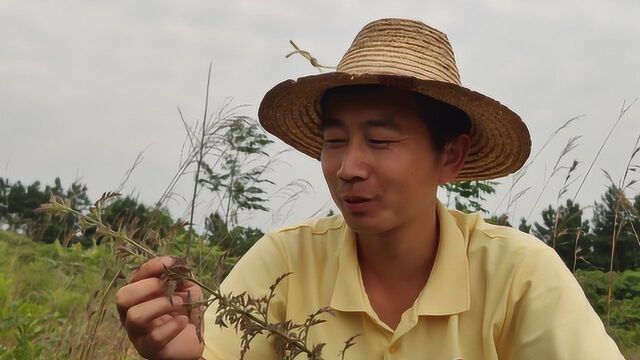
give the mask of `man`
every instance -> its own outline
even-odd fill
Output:
[[[498,102],[461,86],[451,48],[444,34],[420,22],[398,19],[381,19],[362,28],[335,72],[282,82],[267,93],[260,106],[259,117],[265,129],[303,153],[319,159],[328,187],[342,215],[312,220],[268,233],[241,259],[222,285],[222,292],[247,293],[257,298],[269,294],[269,286],[282,274],[292,272],[278,288],[269,308],[269,320],[302,322],[319,308],[330,306],[336,315],[309,331],[308,344],[325,343],[324,359],[334,358],[349,337],[360,334],[344,358],[348,359],[620,359],[621,355],[573,277],[553,250],[535,238],[509,228],[488,225],[479,217],[445,209],[435,196],[439,185],[453,180],[497,178],[514,172],[522,166],[530,152],[530,136],[520,117]],[[204,346],[199,343],[194,328],[180,313],[184,298],[176,297],[173,306],[163,295],[159,277],[167,257],[147,262],[119,292],[117,303],[131,340],[142,355],[156,359],[234,359],[240,356],[240,334],[214,324],[216,305],[205,312]],[[256,337],[245,359],[277,359],[272,338]],[[187,288],[195,299],[201,296],[199,287]]]

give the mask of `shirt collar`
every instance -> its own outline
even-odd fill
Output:
[[[361,274],[357,259],[356,235],[345,223],[342,229],[342,234],[341,248],[338,255],[338,267],[335,285],[330,305],[332,309],[343,311],[359,311],[366,312],[368,307],[368,300],[363,286]]]
[[[417,315],[449,315],[464,312],[470,308],[469,270],[467,254],[468,231],[461,229],[455,219],[441,203],[437,201],[437,214],[439,225],[439,242],[436,256],[432,270],[426,285],[416,300],[414,307]],[[358,311],[367,312],[370,307],[363,285],[357,258],[355,233],[345,224],[342,231],[342,242],[339,254],[337,277],[330,305],[334,309],[341,311]]]

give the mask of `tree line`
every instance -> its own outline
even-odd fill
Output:
[[[88,187],[78,182],[74,182],[65,188],[59,178],[54,179],[53,185],[43,185],[39,180],[27,185],[19,181],[13,182],[6,178],[0,177],[0,230],[7,230],[28,236],[36,242],[51,243],[58,241],[64,245],[78,242],[86,247],[101,243],[92,232],[80,233],[76,231],[78,225],[73,217],[61,218],[52,218],[45,214],[33,211],[42,204],[48,202],[51,196],[58,196],[67,200],[74,210],[86,213],[92,205],[87,193]],[[145,205],[132,196],[124,196],[111,201],[103,210],[103,221],[114,228],[123,228],[139,229],[137,236],[142,242],[149,242],[151,237],[163,237],[181,219],[173,219],[168,209],[164,207]],[[260,229],[232,224],[216,211],[207,216],[204,225],[204,236],[210,246],[218,246],[230,256],[236,257],[244,254],[253,243],[263,235]]]

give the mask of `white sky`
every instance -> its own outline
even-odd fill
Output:
[[[540,192],[546,174],[569,137],[582,134],[580,145],[565,161],[582,160],[577,174],[583,174],[624,102],[640,97],[640,2],[634,0],[603,1],[599,0],[531,1],[484,0],[480,1],[280,1],[9,1],[0,1],[0,176],[29,183],[35,180],[50,183],[59,175],[65,186],[77,178],[88,185],[93,196],[117,187],[139,152],[144,150],[144,159],[132,175],[124,191],[137,193],[144,202],[156,202],[176,168],[184,133],[176,108],[180,106],[189,122],[201,117],[208,62],[213,61],[213,109],[231,96],[236,104],[249,104],[244,114],[255,117],[260,99],[271,86],[283,80],[317,72],[301,57],[285,58],[291,38],[325,64],[336,65],[358,30],[366,23],[379,17],[411,17],[446,31],[452,42],[464,85],[498,99],[520,114],[530,128],[535,153],[554,129],[570,118],[584,113],[585,117],[559,136],[534,164],[520,188],[533,187],[520,201],[512,217],[526,216]],[[605,168],[617,179],[621,174],[640,127],[640,103],[632,107],[601,156],[579,197],[582,205],[589,205],[602,193],[607,182],[600,169]],[[299,177],[312,183],[316,192],[300,199],[291,215],[276,222],[295,222],[312,214],[330,200],[317,161],[290,152],[286,160],[291,164],[275,173],[273,179],[282,184]],[[534,212],[554,201],[562,175],[548,187]],[[265,229],[276,224],[266,215],[245,221]],[[186,203],[178,199],[170,204],[175,216],[186,216]],[[190,177],[177,190],[188,198]],[[489,202],[492,210],[503,193]]]

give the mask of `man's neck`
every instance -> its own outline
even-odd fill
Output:
[[[438,226],[435,203],[430,211],[420,214],[420,218],[412,219],[403,226],[384,233],[375,234],[357,233],[358,260],[363,274],[380,285],[387,287],[400,286],[415,286],[419,284],[423,287],[427,280],[436,255],[438,244]]]
[[[439,235],[435,204],[429,210],[422,213],[420,218],[414,219],[403,226],[383,234],[365,234],[359,233],[357,237],[358,259],[361,271],[363,284],[371,305],[379,318],[391,328],[395,329],[401,321],[402,314],[412,306],[427,282],[436,256]]]

